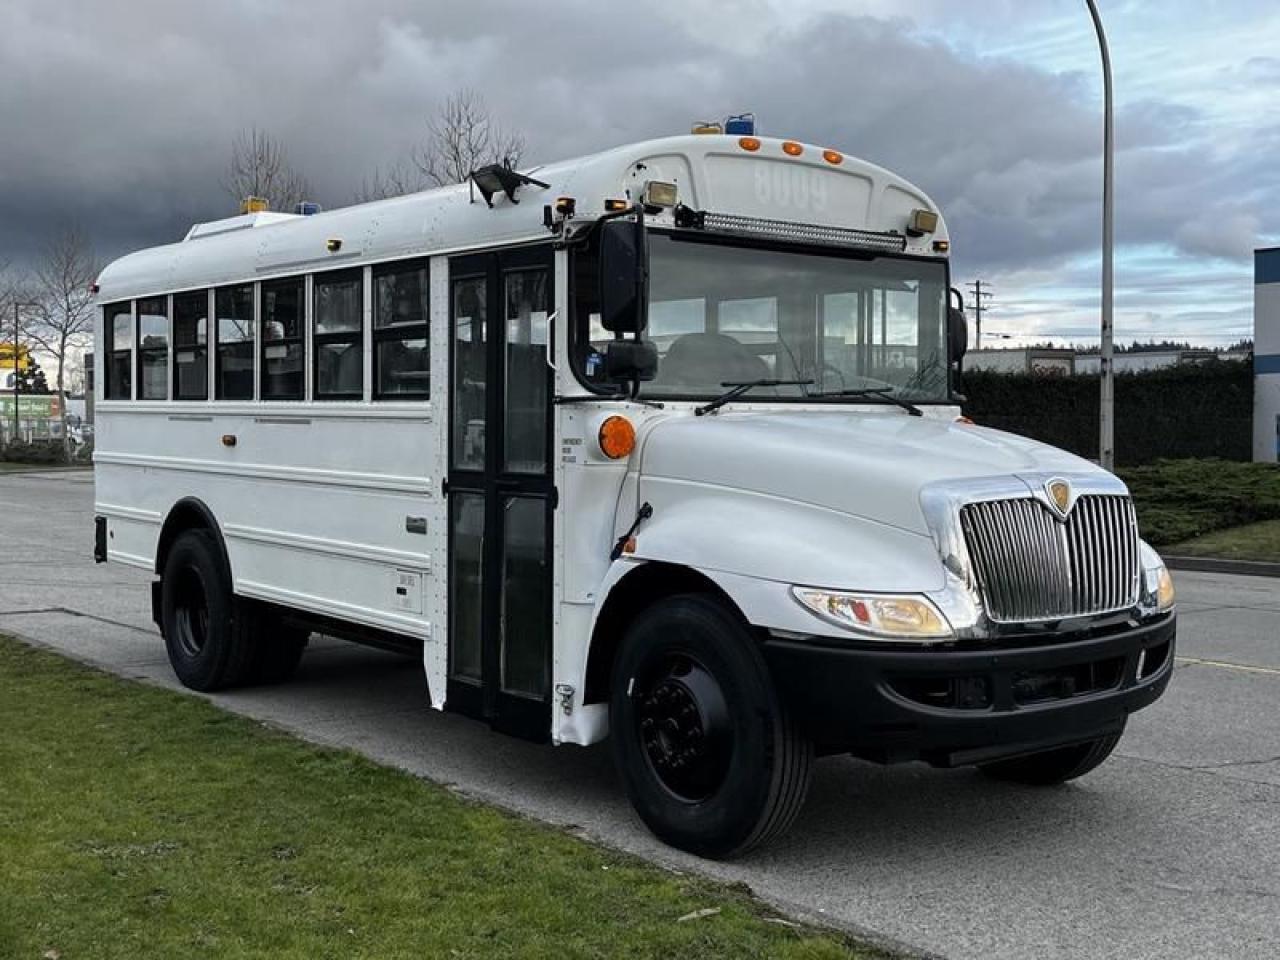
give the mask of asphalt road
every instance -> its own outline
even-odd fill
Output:
[[[315,642],[294,681],[284,687],[219,694],[212,701],[320,742],[343,745],[454,788],[672,866],[748,884],[757,894],[796,915],[821,919],[921,953],[956,958],[1280,958],[1280,580],[1187,572],[1176,575],[1181,611],[1178,668],[1169,691],[1159,703],[1134,718],[1117,754],[1098,771],[1062,789],[1038,790],[988,782],[972,771],[938,771],[916,765],[882,768],[839,757],[820,762],[810,800],[791,834],[766,850],[731,865],[703,862],[658,845],[634,818],[611,769],[606,748],[538,747],[500,737],[479,724],[428,710],[421,669],[391,655],[330,641]],[[130,568],[92,563],[92,482],[89,473],[0,475],[0,631],[27,637],[118,673],[175,688],[159,636],[149,620],[147,576]]]

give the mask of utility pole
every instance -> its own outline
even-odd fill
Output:
[[[991,297],[990,286],[980,279],[969,283],[968,285],[972,291],[972,303],[975,316],[976,335],[975,340],[975,349],[981,349],[982,329],[982,317],[984,309],[984,300]]]
[[[1114,154],[1113,93],[1111,62],[1106,35],[1095,0],[1086,0],[1098,40],[1102,62],[1104,86],[1104,178],[1100,365],[1101,371],[1100,416],[1100,465],[1111,471],[1114,467],[1113,275],[1114,217],[1114,190],[1113,186]]]
[[[14,333],[12,358],[13,362],[13,400],[14,404],[13,421],[13,433],[10,439],[10,445],[17,443],[19,428],[19,415],[18,411],[19,397],[19,352],[20,330],[20,309],[25,305],[15,299],[13,304],[14,314],[14,322],[13,329]]]

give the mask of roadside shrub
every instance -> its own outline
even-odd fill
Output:
[[[1206,458],[1202,460],[1161,460],[1145,466],[1121,468],[1118,472],[1133,494],[1143,537],[1156,546],[1177,543],[1216,530],[1272,519],[1280,519],[1280,464],[1245,463]]]
[[[18,442],[5,445],[0,452],[0,458],[6,461],[39,465],[60,464],[65,462],[63,446],[61,440],[34,440],[30,442]]]
[[[1117,374],[1115,378],[1116,410],[1116,459],[1120,465],[1138,465],[1161,459],[1210,458],[1245,461],[1251,459],[1253,372],[1249,362],[1215,360],[1145,372]],[[964,412],[982,425],[1027,436],[1094,460],[1098,459],[1099,378],[1095,376],[1054,377],[967,371],[963,376]]]

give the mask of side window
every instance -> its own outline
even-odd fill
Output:
[[[104,336],[107,355],[104,367],[104,395],[106,399],[132,399],[132,305],[128,303],[105,306],[104,311]]]
[[[302,400],[304,395],[304,350],[303,337],[304,279],[300,277],[261,283],[261,341],[262,345],[261,390],[260,397],[264,400]]]
[[[217,320],[216,373],[216,398],[222,400],[253,400],[254,335],[253,330],[253,289],[252,284],[218,289],[215,293],[215,308]]]
[[[430,391],[429,306],[429,274],[426,260],[375,267],[373,274],[373,374],[375,399],[428,399]]]
[[[208,398],[207,328],[208,306],[208,292],[203,290],[173,295],[174,398],[178,400],[204,400]]]
[[[363,271],[359,269],[315,275],[314,281],[313,344],[315,370],[314,399],[337,399],[358,400],[363,398]]]
[[[138,367],[139,399],[166,400],[168,392],[168,297],[145,298],[137,301]]]

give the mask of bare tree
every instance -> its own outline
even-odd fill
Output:
[[[386,168],[375,168],[372,176],[363,180],[353,197],[354,203],[364,203],[412,193],[425,189],[431,185],[424,175],[413,164],[401,162],[389,164]]]
[[[94,296],[92,288],[101,266],[86,235],[77,224],[69,224],[53,235],[45,245],[34,272],[34,293],[42,308],[39,318],[26,330],[27,338],[39,349],[53,357],[56,363],[56,392],[60,399],[61,433],[65,457],[70,457],[70,440],[67,427],[66,383],[70,369],[75,363],[74,353],[81,352],[91,342],[94,316]]]
[[[485,164],[501,162],[515,168],[526,147],[524,137],[519,133],[502,127],[492,115],[483,96],[473,89],[463,88],[449,96],[434,117],[427,121],[427,140],[414,150],[411,157],[413,165],[432,183],[439,186],[464,182],[472,171]]]
[[[257,127],[250,127],[239,134],[233,142],[231,159],[223,183],[226,190],[238,204],[251,196],[265,198],[276,210],[291,212],[300,201],[311,199],[310,184],[303,174],[291,164],[283,143]]]

